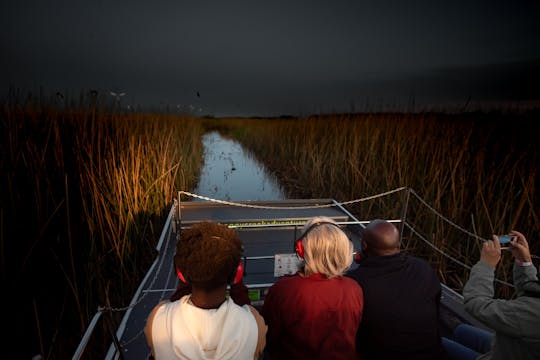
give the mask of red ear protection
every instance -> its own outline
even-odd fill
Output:
[[[300,257],[302,260],[304,257],[304,250],[302,241],[302,237],[295,242],[295,251],[299,258]]]
[[[185,278],[180,270],[176,267],[175,266],[177,276],[182,283],[188,283],[188,282]]]
[[[324,221],[319,221],[321,222],[316,222],[311,225],[301,236],[301,237],[296,240],[294,244],[294,249],[296,254],[302,259],[304,258],[304,249],[302,241],[307,235],[307,234],[315,228],[321,225],[326,224],[332,225],[337,227],[341,229],[338,224],[332,222]]]
[[[238,265],[234,274],[232,277],[232,281],[228,282],[232,285],[239,284],[237,283],[241,282],[244,274],[244,267],[243,262],[240,262]]]
[[[360,251],[356,251],[354,254],[354,261],[359,264],[362,259],[362,255]]]
[[[243,262],[240,262],[237,267],[235,271],[229,279],[231,279],[227,282],[232,285],[238,284],[242,280],[244,273],[244,266]],[[175,266],[177,276],[182,283],[189,283],[180,270],[176,267]]]

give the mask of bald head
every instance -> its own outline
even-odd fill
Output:
[[[377,219],[370,222],[367,226],[363,235],[364,249],[369,254],[377,256],[393,255],[400,252],[400,247],[399,232],[396,226],[385,220]]]

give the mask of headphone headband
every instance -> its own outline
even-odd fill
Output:
[[[299,238],[295,240],[294,247],[294,249],[297,255],[302,259],[304,258],[304,248],[302,243],[302,239],[306,237],[312,230],[322,225],[329,224],[327,225],[332,225],[340,229],[341,229],[339,225],[333,222],[327,221],[317,221],[312,224],[303,232]]]
[[[241,260],[235,268],[231,275],[227,278],[227,284],[232,285],[234,285],[240,282],[243,278],[245,271],[245,266],[246,258],[243,256]],[[182,271],[177,267],[175,265],[175,268],[176,274],[179,280],[183,283],[189,284],[190,283],[190,279],[183,275]]]
[[[328,224],[331,225],[338,227],[340,229],[341,229],[339,225],[333,222],[325,221],[318,221],[314,223],[309,227],[307,228],[299,238],[300,239],[304,238],[314,229],[322,225]]]

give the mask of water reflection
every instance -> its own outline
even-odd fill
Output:
[[[277,200],[286,198],[275,177],[268,173],[262,164],[257,161],[247,152],[241,146],[238,142],[223,138],[218,132],[209,132],[203,136],[204,154],[204,163],[198,185],[194,191],[195,194],[226,200]]]

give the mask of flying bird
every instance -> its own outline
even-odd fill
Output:
[[[197,92],[197,97],[201,98],[200,97],[200,94],[198,90]]]

